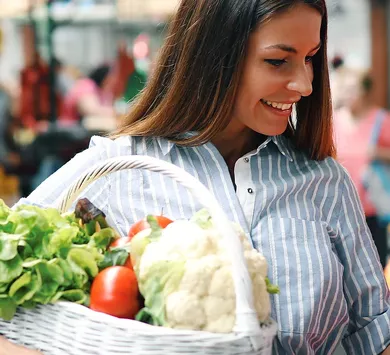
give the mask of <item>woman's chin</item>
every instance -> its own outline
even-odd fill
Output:
[[[281,124],[263,127],[254,130],[258,133],[268,136],[275,136],[283,134],[286,130],[288,125],[288,121],[286,124],[281,125]]]

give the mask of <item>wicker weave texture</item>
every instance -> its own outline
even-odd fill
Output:
[[[33,310],[20,309],[11,322],[0,321],[0,333],[10,340],[34,349],[40,350],[46,355],[88,355],[134,354],[143,355],[191,354],[216,355],[267,355],[271,354],[272,341],[277,327],[274,322],[263,326],[259,340],[264,344],[261,349],[254,351],[249,337],[230,334],[220,334],[155,327],[135,321],[115,318],[104,314],[92,311],[83,306],[66,302],[60,302],[53,305],[39,306]]]

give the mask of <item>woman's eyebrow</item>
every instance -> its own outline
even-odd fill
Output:
[[[290,53],[294,53],[296,54],[299,52],[293,47],[288,45],[282,44],[274,44],[276,45],[272,45],[265,48],[263,48],[267,50],[272,49],[279,49]],[[321,46],[321,41],[317,46],[313,48],[310,52],[312,52],[320,48]]]

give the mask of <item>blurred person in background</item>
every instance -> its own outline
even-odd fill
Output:
[[[111,65],[104,64],[96,68],[85,78],[78,79],[68,91],[65,97],[64,110],[64,115],[59,120],[75,124],[82,122],[87,128],[109,130],[116,128],[117,121],[116,120],[118,112],[115,108],[115,102],[119,100],[125,103],[126,107],[129,101],[133,100],[144,87],[146,83],[147,78],[146,74],[136,67],[134,59],[128,54],[126,45],[123,41],[119,41],[116,58]]]
[[[75,124],[80,122],[84,118],[89,116],[100,117],[113,117],[114,113],[113,106],[113,101],[112,94],[106,90],[104,90],[104,85],[110,71],[110,65],[101,65],[91,71],[87,78],[79,78],[68,91],[64,99],[64,113],[60,120]]]
[[[373,103],[372,88],[374,84],[369,72],[355,69],[343,68],[335,79],[338,87],[337,97],[339,108],[335,110],[334,125],[338,160],[348,171],[356,187],[363,206],[366,219],[379,254],[381,265],[385,267],[388,253],[387,236],[387,226],[379,223],[376,210],[365,189],[363,179],[369,163],[374,159],[380,159],[390,162],[390,117],[388,112],[381,129],[377,148],[371,150],[370,143],[372,134],[377,117],[383,109]]]

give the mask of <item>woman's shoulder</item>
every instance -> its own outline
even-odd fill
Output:
[[[326,177],[326,180],[332,182],[338,182],[348,177],[348,173],[341,163],[336,158],[330,157],[330,156],[322,160],[316,160],[311,158],[307,153],[295,148],[292,142],[287,142],[286,145],[290,152],[292,159],[292,163],[295,167],[296,170],[302,173],[316,176],[317,177]]]
[[[120,152],[124,152],[131,153],[131,150],[134,145],[137,144],[135,137],[127,136],[121,136],[117,138],[112,138],[104,136],[95,135],[90,138],[89,148],[92,148],[101,150],[106,151],[108,155],[114,155]]]
[[[158,137],[148,137],[124,135],[116,138],[113,138],[101,136],[93,136],[90,141],[89,148],[99,150],[103,155],[103,157],[110,158],[126,155],[159,155],[160,151],[170,150],[174,144],[170,141],[164,138]]]

